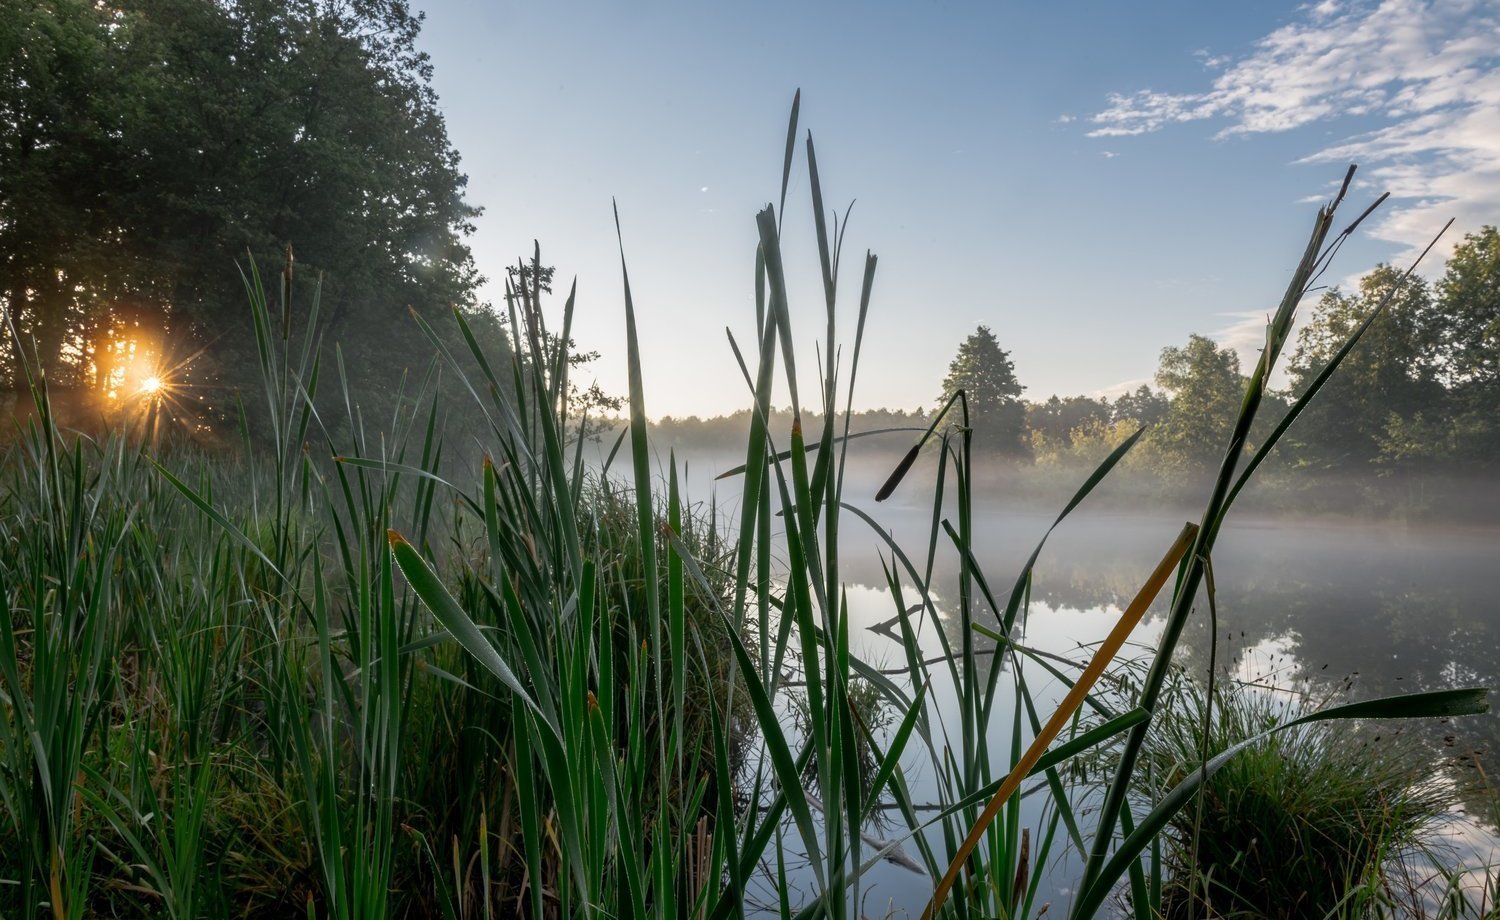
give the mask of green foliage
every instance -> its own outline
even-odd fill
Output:
[[[113,327],[151,338],[170,364],[192,360],[174,373],[174,384],[194,386],[181,409],[195,416],[233,420],[234,404],[206,397],[220,386],[247,388],[259,378],[238,284],[225,261],[248,250],[269,263],[291,242],[303,277],[324,276],[324,333],[341,343],[350,377],[365,404],[383,414],[394,405],[401,376],[390,373],[390,336],[406,325],[408,309],[435,318],[455,305],[473,312],[478,278],[464,240],[478,211],[464,200],[464,182],[431,85],[431,63],[415,46],[422,19],[401,0],[374,3],[158,0],[95,4],[71,0],[4,0],[0,17],[0,116],[0,248],[9,256],[0,271],[0,295],[23,337],[36,336],[40,358],[54,383],[88,385],[100,338]],[[287,315],[300,330],[308,313],[304,291]],[[5,371],[16,381],[20,369],[11,353]]]
[[[1319,372],[1350,332],[1384,302],[1386,306],[1312,408],[1291,452],[1296,462],[1324,469],[1349,470],[1376,463],[1385,471],[1446,472],[1464,468],[1492,470],[1500,435],[1494,421],[1500,401],[1500,233],[1487,226],[1455,246],[1443,274],[1431,287],[1419,277],[1405,277],[1390,266],[1380,266],[1361,279],[1357,293],[1330,291],[1323,296],[1302,333],[1291,365],[1292,395],[1298,395]]]
[[[1013,363],[988,326],[981,325],[961,343],[944,379],[939,404],[945,404],[957,391],[963,391],[966,399],[968,424],[977,432],[976,447],[982,451],[1015,457],[1026,456],[1028,449],[1025,432],[1027,410],[1019,398],[1024,389],[1016,377]]]
[[[1114,450],[1122,445],[1142,428],[1135,419],[1123,419],[1113,422],[1091,418],[1071,430],[1066,441],[1062,442],[1040,436],[1034,432],[1032,440],[1034,457],[1039,468],[1056,467],[1067,469],[1093,469]],[[1138,473],[1143,467],[1148,468],[1153,460],[1148,450],[1133,454],[1126,468]]]
[[[1500,384],[1500,231],[1493,226],[1486,226],[1476,233],[1468,234],[1449,256],[1444,274],[1435,284],[1439,310],[1434,333],[1444,350],[1442,371],[1446,380],[1455,385],[1473,385],[1489,388]]]
[[[1026,424],[1034,452],[1052,447],[1065,450],[1073,446],[1074,434],[1082,429],[1097,429],[1107,425],[1111,419],[1111,408],[1106,400],[1080,396],[1061,398],[1055,395],[1044,402],[1026,403]]]
[[[1168,412],[1171,402],[1165,393],[1152,390],[1148,385],[1142,384],[1136,390],[1124,393],[1118,397],[1112,407],[1114,421],[1131,421],[1139,425],[1151,425],[1160,421]]]
[[[1459,461],[1472,465],[1490,465],[1500,453],[1500,422],[1496,422],[1500,403],[1500,231],[1488,225],[1477,233],[1468,235],[1449,257],[1445,272],[1436,285],[1438,315],[1433,333],[1441,347],[1440,373],[1450,391],[1453,418],[1457,436],[1454,453]]]
[[[1149,431],[1148,442],[1162,462],[1177,470],[1202,471],[1221,460],[1240,405],[1244,379],[1241,374],[1238,354],[1231,348],[1220,346],[1208,338],[1193,334],[1185,346],[1163,348],[1156,377],[1157,385],[1171,395],[1171,403],[1160,422]]]
[[[889,497],[926,443],[935,445],[931,529],[913,557],[845,493],[853,390],[877,260],[866,254],[845,378],[831,361],[810,388],[796,366],[793,296],[782,268],[780,219],[770,206],[756,216],[759,313],[745,369],[755,391],[739,481],[738,540],[721,537],[718,511],[688,502],[672,459],[661,482],[652,466],[634,298],[624,272],[629,397],[629,473],[585,464],[570,400],[572,295],[549,330],[539,252],[514,278],[509,327],[522,359],[486,349],[487,333],[461,308],[444,332],[417,310],[413,322],[476,405],[454,438],[486,453],[448,478],[444,419],[452,408],[428,373],[389,418],[366,420],[344,367],[324,373],[320,336],[337,324],[313,289],[301,327],[290,330],[252,260],[244,272],[265,437],[241,458],[155,448],[154,419],[99,440],[63,437],[39,385],[36,425],[4,459],[0,512],[0,876],[0,910],[8,915],[429,917],[743,917],[755,875],[770,865],[783,909],[840,920],[863,912],[870,869],[888,860],[957,879],[942,916],[1038,917],[1041,871],[1064,846],[1092,856],[1073,913],[1090,917],[1122,882],[1146,905],[1144,855],[1205,779],[1234,761],[1232,746],[1135,814],[1134,770],[1180,635],[1209,569],[1215,537],[1235,497],[1304,402],[1241,464],[1268,376],[1334,216],[1325,208],[1236,415],[1200,528],[1187,527],[1132,608],[1140,616],[1186,546],[1161,649],[1127,707],[1081,690],[1104,667],[1039,655],[1017,639],[1049,528],[1011,583],[993,582],[974,550],[976,452],[985,424],[1010,421],[953,399],[931,420],[879,495]],[[905,660],[886,670],[861,659],[839,568],[849,528],[868,525],[879,542]],[[1059,771],[1075,756],[1125,739],[1091,848]],[[1298,721],[1463,715],[1483,709],[1483,691],[1440,691],[1310,712]],[[838,354],[841,234],[828,232],[811,140],[806,147],[830,353]],[[1047,804],[1034,846],[1015,795],[986,809],[1005,775],[1033,775]],[[1112,446],[1065,502],[1054,528],[1086,500],[1143,438],[1136,430]],[[1035,665],[1105,719],[1094,727],[1038,704]],[[999,347],[1000,384],[988,394],[1020,413],[1019,388]],[[786,875],[796,859],[808,868],[807,901],[794,905]],[[935,811],[912,798],[912,765],[933,781]],[[1057,745],[1017,768],[1045,718]],[[901,822],[886,840],[868,833],[875,812]],[[958,569],[957,592],[939,580],[938,556]],[[771,392],[785,386],[790,418],[770,412]],[[791,698],[806,704],[801,730],[787,724]],[[317,410],[324,399],[343,408],[338,422]],[[917,630],[941,649],[925,659]]]
[[[117,155],[116,133],[137,107],[118,104],[139,89],[140,81],[108,41],[98,9],[79,0],[51,3],[5,0],[0,5],[0,251],[7,254],[0,266],[0,298],[49,356],[58,354],[68,333],[87,321],[116,291],[72,290],[80,278],[104,276],[111,265],[124,276],[115,283],[126,291],[147,281],[122,256],[120,243],[111,238],[111,213],[132,174]],[[22,389],[12,343],[6,342],[8,377]]]
[[[105,726],[123,625],[110,615],[119,602],[131,599],[130,585],[117,576],[117,566],[126,564],[132,486],[141,487],[140,458],[117,454],[99,470],[91,468],[84,443],[67,450],[45,418],[31,433],[28,463],[36,477],[30,498],[52,526],[24,527],[13,517],[0,524],[0,539],[9,549],[7,564],[0,564],[0,796],[8,821],[2,849],[18,871],[17,914],[35,918],[44,900],[57,916],[82,915],[92,886],[93,844],[81,818],[78,777],[95,740]]]
[[[1419,276],[1405,277],[1391,266],[1382,266],[1362,278],[1357,296],[1330,290],[1322,296],[1307,325],[1300,332],[1290,366],[1292,395],[1300,395],[1352,332],[1382,300],[1390,299],[1385,308],[1341,366],[1341,373],[1324,388],[1319,400],[1309,408],[1301,432],[1310,432],[1295,447],[1299,460],[1323,468],[1344,468],[1369,464],[1378,458],[1408,460],[1414,455],[1402,438],[1390,439],[1398,431],[1410,432],[1419,415],[1440,412],[1445,394],[1438,380],[1438,351],[1431,330],[1434,305],[1427,286]]]

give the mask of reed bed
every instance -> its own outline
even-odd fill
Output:
[[[688,500],[676,460],[653,467],[633,297],[621,239],[630,422],[601,463],[591,462],[568,400],[573,293],[551,327],[542,305],[540,250],[506,293],[513,356],[487,355],[458,313],[464,361],[419,319],[412,334],[438,355],[388,419],[364,418],[337,353],[318,339],[317,301],[284,270],[278,297],[251,263],[244,268],[269,428],[235,460],[153,447],[155,418],[96,439],[59,430],[40,375],[30,380],[39,415],[6,455],[0,539],[0,909],[7,916],[593,917],[728,918],[755,912],[754,891],[773,891],[769,910],[793,917],[861,917],[870,868],[901,859],[931,879],[930,917],[1094,916],[1117,905],[1142,918],[1163,913],[1164,833],[1240,752],[1297,727],[1337,720],[1460,716],[1485,709],[1484,689],[1439,691],[1296,712],[1201,757],[1172,786],[1147,790],[1135,780],[1186,621],[1211,599],[1214,543],[1239,494],[1367,324],[1253,451],[1246,442],[1298,305],[1363,215],[1334,233],[1345,189],[1320,213],[1274,317],[1200,520],[1186,524],[1091,661],[1070,663],[1032,651],[1021,637],[1039,544],[1013,583],[997,584],[976,560],[971,432],[964,393],[949,402],[874,499],[892,495],[924,449],[938,454],[928,538],[903,548],[880,529],[864,496],[845,494],[850,415],[878,262],[871,253],[858,263],[853,340],[837,324],[847,220],[824,205],[812,136],[800,137],[793,101],[779,202],[756,214],[754,337],[730,340],[755,411],[742,465],[724,486],[736,513]],[[851,652],[851,618],[840,574],[841,538],[851,528],[874,528],[907,657],[894,675]],[[822,286],[795,302],[782,263],[781,232],[793,170],[806,168]],[[1132,696],[1100,689],[1120,647],[1160,593],[1171,600],[1163,637]],[[436,381],[457,374],[487,423],[449,446]],[[1065,769],[1081,753],[1112,763],[1115,777],[1088,792],[1103,804],[1085,816]],[[1085,859],[1071,905],[1044,903],[1044,870],[1065,849]],[[1056,521],[1076,510],[1138,441],[1137,431],[1084,479]],[[952,604],[939,611],[934,562],[949,553],[960,565]],[[816,374],[795,345],[807,322],[822,330]],[[1043,827],[1023,827],[1022,784],[1045,800]],[[778,385],[792,401],[789,431],[766,424]],[[908,779],[916,769],[935,779],[936,803],[915,801]],[[1037,674],[1065,688],[1059,707],[1033,691]],[[959,705],[939,712],[931,698],[935,683],[953,686]],[[485,452],[474,465],[451,457],[473,438]],[[935,660],[918,653],[927,632],[943,645]],[[876,812],[889,816],[882,835],[869,833]]]

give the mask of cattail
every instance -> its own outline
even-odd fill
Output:
[[[1016,872],[1012,888],[1012,911],[1017,910],[1020,906],[1028,885],[1029,873],[1030,843],[1030,828],[1023,828],[1022,832]]]
[[[294,257],[292,245],[288,242],[285,248],[285,259],[282,274],[282,303],[283,341],[289,340],[291,317],[291,295],[294,267]]]

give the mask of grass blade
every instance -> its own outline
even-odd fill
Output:
[[[1059,706],[1048,723],[1016,765],[969,832],[935,891],[923,915],[924,920],[931,920],[941,908],[965,863],[1001,807],[1016,790],[1024,777],[1035,767],[1049,746],[1083,702],[1083,698],[1115,656],[1196,539],[1197,526],[1187,524],[1099,648],[1089,665]]]
[[[397,565],[413,589],[438,620],[470,655],[499,679],[557,733],[559,727],[548,719],[492,643],[484,637],[474,622],[461,608],[437,575],[412,545],[392,529],[388,534],[390,548]]]
[[[1099,911],[1115,883],[1163,831],[1170,819],[1190,801],[1201,785],[1237,754],[1279,732],[1302,725],[1333,720],[1415,718],[1445,718],[1481,714],[1489,711],[1487,687],[1424,692],[1351,703],[1312,713],[1282,724],[1237,743],[1214,757],[1199,769],[1189,771],[1128,834],[1099,874],[1081,894],[1073,909],[1076,916],[1092,917]]]

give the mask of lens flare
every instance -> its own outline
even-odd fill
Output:
[[[159,393],[162,389],[164,384],[161,378],[155,375],[151,375],[143,379],[140,385],[140,394],[148,396]]]

